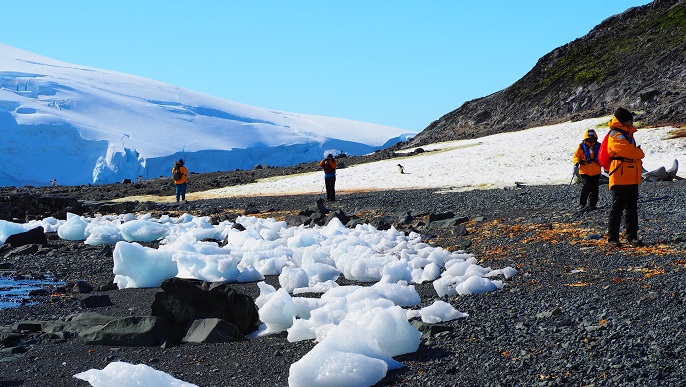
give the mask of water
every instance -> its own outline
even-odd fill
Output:
[[[28,305],[35,304],[36,302],[30,301],[29,293],[34,290],[38,290],[47,285],[58,285],[64,283],[53,281],[50,279],[35,280],[23,279],[18,280],[8,277],[0,276],[0,309],[12,308],[17,307],[23,304]]]

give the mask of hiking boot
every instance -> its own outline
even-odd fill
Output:
[[[622,246],[622,245],[619,241],[613,240],[609,240],[607,243],[607,247],[610,248],[618,248]]]
[[[627,241],[628,244],[635,247],[644,247],[645,245],[642,241],[637,238],[633,237],[635,238],[629,238]]]

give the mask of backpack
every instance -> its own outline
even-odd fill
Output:
[[[599,152],[598,153],[598,161],[601,166],[605,171],[609,170],[610,164],[610,157],[608,152],[607,149],[608,142],[609,132],[608,132],[601,143]]]
[[[182,179],[183,175],[181,172],[180,167],[176,166],[173,170],[173,179],[176,181],[178,181]]]

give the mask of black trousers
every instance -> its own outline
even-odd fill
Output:
[[[622,214],[624,214],[626,229],[626,235],[628,239],[637,239],[638,223],[637,206],[639,189],[637,184],[633,185],[616,185],[612,187],[612,202],[609,214],[608,229],[608,241],[619,241],[619,237]]]
[[[325,184],[327,196],[327,200],[331,201],[335,201],[335,185],[336,179],[335,177],[331,177],[329,178],[325,178]]]
[[[580,206],[586,206],[588,203],[590,207],[595,207],[597,206],[599,190],[599,181],[600,175],[590,176],[591,175],[580,174],[579,179],[582,185],[582,187],[579,202]]]

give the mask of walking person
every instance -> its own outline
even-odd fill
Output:
[[[319,163],[319,166],[323,168],[326,192],[328,201],[335,201],[335,193],[336,171],[337,164],[332,154],[328,154],[326,158]]]
[[[609,171],[609,188],[612,193],[612,202],[608,222],[608,247],[616,248],[621,246],[619,238],[622,214],[623,214],[626,227],[626,238],[628,244],[639,247],[645,245],[638,237],[638,199],[639,191],[638,187],[642,179],[642,160],[645,156],[643,151],[636,144],[634,134],[637,130],[633,125],[633,114],[624,108],[618,108],[609,124],[610,130],[607,143],[607,151],[611,161]]]
[[[175,187],[176,200],[177,204],[181,199],[185,204],[186,202],[185,198],[187,187],[187,177],[189,173],[187,169],[184,165],[183,159],[179,159],[175,164],[172,170],[172,176],[174,181]]]
[[[594,129],[587,129],[584,134],[584,138],[577,148],[573,156],[573,162],[578,168],[578,174],[582,187],[579,202],[579,209],[587,211],[594,211],[597,207],[599,188],[599,180],[601,173],[601,168],[598,157],[600,146],[597,134]]]

